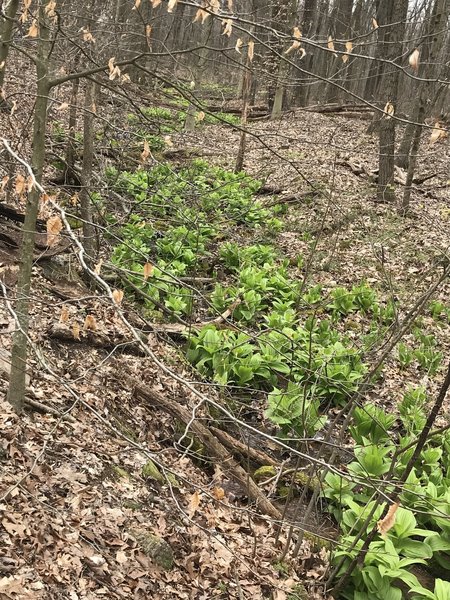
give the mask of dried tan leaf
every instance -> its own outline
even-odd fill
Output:
[[[141,4],[141,0],[135,0],[135,2],[132,10],[135,10],[139,8]]]
[[[124,291],[119,289],[115,289],[114,291],[113,289],[112,295],[115,303],[119,305],[122,301],[124,297]]]
[[[416,48],[410,55],[408,59],[409,64],[412,68],[415,73],[417,74],[419,70],[419,62],[420,54],[418,49]]]
[[[2,178],[1,187],[0,185],[0,190],[3,192],[5,189],[10,179],[11,178],[7,175],[6,175]]]
[[[89,42],[95,43],[95,40],[92,34],[88,28],[82,30],[83,34],[83,40]]]
[[[144,279],[145,281],[150,278],[154,270],[154,265],[151,263],[148,262],[144,264],[143,271]]]
[[[395,524],[396,512],[399,507],[399,503],[397,502],[391,505],[386,515],[383,519],[379,520],[377,524],[377,529],[380,534],[384,537],[387,533]]]
[[[151,0],[152,8],[154,9],[161,4],[162,0]]]
[[[395,108],[393,104],[389,102],[387,102],[384,108],[384,116],[386,119],[390,119],[394,114],[395,112]]]
[[[197,10],[194,20],[192,21],[194,22],[201,21],[201,24],[203,24],[210,15],[208,12],[201,8]]]
[[[65,110],[69,107],[69,103],[65,102],[58,107],[54,110],[61,111]]]
[[[231,36],[232,32],[233,23],[231,19],[225,19],[223,20],[222,21],[222,25],[224,25],[224,30],[222,34],[223,35],[225,35],[229,37]]]
[[[168,5],[167,11],[168,13],[172,13],[177,4],[178,0],[169,0]]]
[[[255,45],[253,40],[250,40],[248,44],[248,58],[250,62],[252,62],[254,57],[254,45]]]
[[[60,233],[63,228],[63,224],[59,215],[55,215],[50,217],[47,221],[46,225],[47,233],[47,246],[52,247],[57,243]]]
[[[84,324],[83,328],[86,332],[87,330],[96,331],[97,329],[97,324],[94,316],[92,315],[87,315]]]
[[[192,518],[196,512],[200,504],[200,500],[201,498],[200,494],[198,490],[196,490],[192,495],[190,499],[189,506],[189,516]]]
[[[435,143],[441,139],[444,139],[448,137],[448,133],[442,126],[440,122],[436,122],[434,126],[429,140],[431,145]]]
[[[72,327],[72,332],[74,339],[79,340],[80,340],[80,326],[77,324],[79,323],[74,323]]]
[[[100,275],[101,270],[103,263],[103,259],[100,259],[98,263],[95,265],[94,269],[94,273],[98,275]]]
[[[379,26],[377,20],[374,18],[372,18],[372,24],[374,29],[377,29]]]
[[[204,120],[205,118],[205,113],[204,111],[200,111],[196,113],[196,120],[200,122]]]
[[[233,7],[234,0],[227,0],[228,11],[230,12],[234,12],[233,11],[234,5]]]
[[[147,44],[150,49],[151,46],[151,41],[152,25],[148,24],[146,26],[146,36]]]
[[[45,9],[45,13],[51,18],[56,16],[55,10],[56,6],[56,1],[54,0],[52,0],[46,4]]]
[[[151,154],[148,141],[146,140],[144,140],[144,144],[142,153],[141,154],[141,162],[144,163],[150,155]]]
[[[293,32],[293,36],[296,40],[300,40],[302,36],[301,30],[297,27],[294,27]]]
[[[225,496],[225,492],[223,488],[221,487],[214,487],[212,491],[212,494],[216,500],[221,501]]]
[[[243,42],[241,38],[238,38],[236,42],[235,49],[238,53],[241,53],[240,49],[243,45]]]
[[[70,314],[68,309],[67,306],[63,306],[61,310],[59,321],[61,323],[65,323],[69,320]]]
[[[15,183],[15,191],[17,195],[21,196],[25,193],[26,187],[26,180],[24,176],[20,173],[19,172],[16,176]]]
[[[286,55],[290,53],[295,50],[298,50],[301,46],[301,42],[296,40],[292,43],[292,45],[283,53]]]
[[[334,43],[332,36],[329,36],[328,39],[327,45],[328,49],[333,51],[335,50]]]
[[[33,21],[27,33],[24,37],[36,38],[38,36],[39,32],[39,28],[36,20],[33,20]]]

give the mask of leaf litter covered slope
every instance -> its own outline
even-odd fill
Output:
[[[35,358],[30,369],[32,397],[74,417],[63,421],[54,415],[34,413],[19,420],[2,401],[2,544],[0,592],[6,598],[178,598],[286,598],[298,578],[313,580],[321,574],[322,562],[305,547],[295,571],[287,578],[278,574],[273,565],[277,557],[274,528],[267,519],[249,518],[245,502],[229,489],[220,469],[210,468],[208,475],[188,457],[173,450],[173,440],[179,434],[170,418],[135,402],[128,380],[119,376],[126,372],[183,402],[194,404],[181,386],[159,373],[149,359],[92,349],[88,346],[62,345],[49,341],[45,332],[60,319],[60,309],[40,276],[35,277],[32,339],[38,342],[45,359],[57,376],[46,374]],[[449,207],[446,189],[433,189],[434,198],[414,193],[413,217],[400,219],[392,208],[374,204],[368,182],[350,172],[339,160],[355,157],[375,166],[375,144],[364,135],[362,124],[308,114],[274,124],[262,123],[253,126],[254,131],[281,156],[277,157],[259,142],[250,138],[245,170],[290,194],[307,190],[303,175],[325,191],[312,202],[296,204],[290,208],[287,226],[276,241],[287,255],[308,254],[313,249],[312,240],[317,240],[310,277],[329,286],[368,279],[388,296],[394,291],[405,304],[410,303],[435,275],[431,269],[440,250],[448,245],[446,219]],[[238,135],[222,127],[209,127],[206,136],[201,133],[181,142],[220,152],[216,161],[232,166]],[[80,302],[78,309],[71,309],[69,324],[77,323],[82,332],[86,314],[94,314],[100,330],[124,334],[112,308],[99,299]],[[389,405],[409,382],[417,384],[422,376],[413,364],[405,374],[392,361],[378,390]],[[173,550],[174,566],[170,571],[158,566],[145,553],[141,532],[154,534],[165,540]],[[149,459],[122,436],[146,448],[175,473],[176,479],[143,479],[142,469]],[[180,372],[178,354],[163,343],[153,341],[158,356]],[[439,328],[426,316],[445,354],[448,349],[448,325]],[[448,159],[448,146],[430,152],[439,169]],[[4,331],[11,330],[11,319],[6,311],[1,315]],[[443,299],[448,291],[448,283],[440,290]],[[75,392],[74,398],[63,382]]]

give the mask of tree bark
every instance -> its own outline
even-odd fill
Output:
[[[83,161],[81,178],[82,186],[80,196],[80,210],[83,227],[83,244],[86,254],[86,262],[89,267],[92,267],[96,255],[95,232],[92,220],[92,216],[90,191],[92,180],[92,176],[94,153],[94,133],[93,129],[96,91],[96,84],[93,80],[88,80],[86,86],[84,108],[83,147]]]
[[[2,92],[3,88],[8,56],[15,22],[15,18],[20,4],[19,0],[11,0],[6,7],[4,21],[0,28],[0,92]],[[0,103],[4,100],[0,97]]]
[[[22,236],[21,257],[17,287],[17,301],[16,305],[17,323],[13,338],[11,354],[11,369],[8,393],[8,399],[18,414],[23,411],[26,383],[27,344],[29,325],[30,291],[37,217],[39,209],[40,191],[34,186],[28,195]],[[49,69],[48,62],[50,32],[46,21],[47,17],[45,10],[48,0],[39,4],[39,35],[38,54],[36,63],[37,75],[37,97],[34,110],[34,116],[31,165],[37,182],[41,183],[45,159],[45,145],[48,99],[50,88],[48,76]]]

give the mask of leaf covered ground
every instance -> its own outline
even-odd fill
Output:
[[[297,559],[278,560],[286,536],[247,499],[245,492],[227,479],[222,468],[203,455],[201,448],[187,450],[176,443],[184,431],[164,412],[138,402],[133,391],[133,380],[153,388],[191,408],[197,403],[191,392],[148,358],[119,347],[107,350],[89,343],[85,317],[93,315],[98,332],[109,338],[132,339],[105,295],[91,293],[72,281],[61,295],[61,283],[51,283],[38,263],[34,269],[29,398],[54,410],[50,413],[33,410],[18,418],[3,398],[1,403],[0,492],[0,598],[94,599],[99,598],[272,598],[276,600],[304,598],[303,585],[309,598],[325,598],[320,579],[327,567],[327,553],[304,541]],[[368,281],[384,301],[395,299],[400,319],[442,272],[449,243],[448,142],[432,145],[423,138],[418,174],[438,174],[413,190],[411,215],[400,217],[394,207],[374,202],[374,189],[367,177],[354,175],[348,163],[361,163],[369,170],[376,167],[376,139],[365,133],[367,121],[298,111],[277,122],[261,121],[251,124],[244,170],[276,191],[266,197],[268,203],[291,196],[283,228],[271,241],[287,258],[303,257],[302,265],[291,264],[290,275],[311,284],[321,283],[326,290]],[[424,385],[431,399],[436,392],[450,348],[449,323],[444,313],[436,318],[427,304],[419,326],[431,336],[445,359],[432,377],[414,360],[407,366],[400,365],[395,350],[387,359],[371,397],[377,404],[395,412],[397,403],[409,385]],[[240,132],[229,127],[208,124],[192,133],[171,133],[173,148],[191,149],[206,154],[209,162],[233,169]],[[179,346],[165,336],[149,335],[150,350],[177,375],[194,382],[200,378],[182,359]],[[1,306],[0,322],[4,373],[14,321],[6,305]],[[78,327],[81,343],[64,343],[51,335],[60,321],[72,331]],[[167,561],[161,566],[149,548],[149,535],[164,541],[162,551]],[[360,324],[349,318],[341,325],[359,348]],[[131,322],[140,323],[139,309],[126,296],[122,306]],[[448,307],[449,281],[444,281],[433,299]],[[199,388],[216,399],[220,394],[203,380]],[[418,343],[412,331],[404,339],[412,347]],[[311,182],[318,193],[308,197]],[[246,241],[228,232],[231,241]],[[440,424],[447,424],[447,414],[442,414]],[[325,519],[318,508],[315,520]],[[211,417],[200,410],[197,418]],[[6,395],[6,377],[0,383]]]

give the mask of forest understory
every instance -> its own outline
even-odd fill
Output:
[[[224,102],[220,113],[202,111],[192,132],[181,127],[187,106],[174,90],[133,97],[145,118],[113,102],[99,100],[92,192],[99,257],[93,270],[109,288],[85,280],[74,239],[80,238],[79,185],[62,180],[61,160],[68,140],[68,89],[63,88],[51,107],[44,189],[64,208],[71,231],[48,228],[52,207],[42,203],[33,271],[26,411],[19,417],[6,400],[10,364],[10,337],[16,323],[12,303],[17,276],[20,215],[25,209],[27,173],[3,181],[0,251],[4,301],[0,304],[1,465],[0,598],[85,599],[104,598],[216,598],[297,600],[331,598],[330,574],[349,544],[354,527],[381,486],[396,447],[416,439],[444,381],[450,354],[449,245],[449,143],[423,136],[408,215],[400,214],[396,205],[376,201],[377,139],[367,132],[367,112],[343,114],[294,109],[275,121],[259,116],[249,122],[242,172],[233,173],[242,130],[239,119]],[[405,592],[418,586],[431,592],[448,571],[450,545],[447,520],[442,514],[430,525],[428,498],[413,493],[419,482],[435,500],[448,469],[449,436],[430,440],[416,466],[417,482],[408,481],[414,516],[403,496],[394,539],[409,541],[396,549],[404,562],[391,577],[392,586]],[[1,136],[12,143],[30,108],[25,102],[0,113]],[[446,433],[450,412],[447,398],[432,428]],[[359,410],[347,424],[343,407],[355,396]],[[429,547],[440,557],[427,565],[419,547]],[[74,140],[76,174],[80,170],[82,139]],[[398,200],[406,173],[396,171]],[[320,476],[322,465],[331,465],[327,479]],[[437,543],[432,540],[440,525],[444,532]],[[448,500],[437,506],[448,516]],[[27,142],[15,152],[27,156]],[[376,454],[356,454],[363,446]],[[375,510],[371,527],[382,517]],[[343,503],[352,489],[353,500]]]

